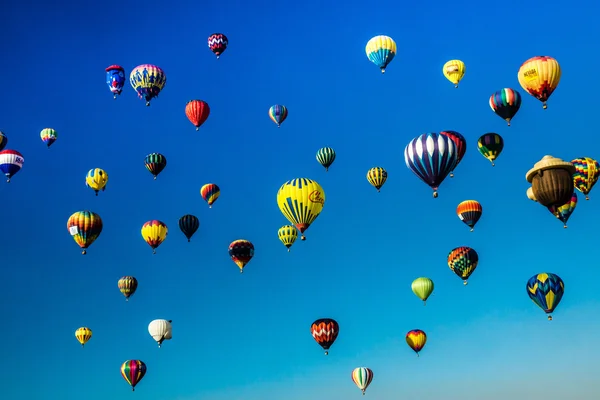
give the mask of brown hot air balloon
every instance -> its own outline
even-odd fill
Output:
[[[539,203],[546,207],[556,206],[558,207],[570,201],[574,190],[573,175],[575,172],[575,166],[571,163],[549,155],[546,155],[539,161],[526,173],[526,180],[532,184],[531,192],[528,191],[528,197],[534,199]]]

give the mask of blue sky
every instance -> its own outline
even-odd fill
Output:
[[[349,376],[354,367],[367,366],[375,372],[367,397],[382,400],[403,398],[436,399],[591,399],[598,390],[598,300],[592,284],[597,268],[594,252],[600,215],[600,190],[578,205],[566,230],[547,210],[527,199],[525,172],[546,153],[569,160],[581,156],[600,158],[600,138],[594,133],[595,91],[588,83],[600,58],[592,38],[599,36],[592,2],[560,10],[561,24],[555,25],[559,3],[551,0],[544,7],[513,2],[430,3],[412,7],[385,0],[374,6],[352,0],[341,6],[311,1],[299,3],[154,3],[125,2],[90,5],[8,4],[3,5],[1,130],[9,136],[8,147],[24,154],[25,165],[9,184],[0,182],[3,210],[2,271],[5,284],[0,299],[4,346],[0,360],[4,396],[14,400],[96,399],[253,400],[360,397]],[[454,175],[441,185],[438,198],[404,165],[403,149],[415,135],[456,129],[468,139],[467,153]],[[277,238],[277,228],[287,223],[276,204],[276,192],[282,183],[298,176],[319,181],[328,196],[322,213],[289,254]],[[115,63],[129,71],[143,63],[157,64],[167,72],[167,86],[148,108],[128,84],[116,102],[106,86],[104,68]],[[522,62],[535,55],[553,55],[562,66],[563,77],[546,110],[518,86],[517,71]],[[566,285],[565,295],[551,323],[524,292],[528,277],[544,271],[560,274]],[[84,257],[65,227],[70,214],[87,208],[104,219],[104,231]],[[378,33],[394,37],[399,51],[383,76],[364,54],[365,43]],[[448,251],[463,245],[475,248],[481,260],[467,287],[446,266]],[[488,106],[489,95],[506,86],[523,94],[523,103],[510,128]],[[310,323],[323,316],[338,320],[341,334],[327,357],[309,334]],[[476,139],[487,131],[503,135],[506,147],[493,168],[476,150]],[[169,235],[154,255],[139,233],[143,222],[158,218],[169,225]],[[473,233],[454,215],[457,203],[468,198],[481,201],[485,213]],[[257,252],[241,276],[226,249],[235,238],[253,241]],[[121,362],[133,358],[145,361],[149,370],[134,395],[119,373]],[[183,113],[186,102],[194,97],[208,101],[212,113],[198,133]],[[173,339],[158,349],[146,328],[156,318],[173,319]],[[455,57],[465,62],[468,70],[458,90],[441,75],[442,64]],[[98,166],[110,174],[107,189],[97,197],[83,182],[87,171]],[[437,289],[424,308],[409,286],[419,275],[433,278]],[[155,182],[142,163],[146,153],[164,153],[169,164]],[[404,334],[415,328],[426,330],[429,341],[418,359],[406,344]],[[231,44],[218,62],[206,45],[206,37],[213,32],[225,32]],[[189,244],[177,227],[177,219],[188,212],[200,218],[200,228]],[[141,286],[128,303],[117,290],[117,279],[124,275],[136,275]],[[365,179],[366,171],[380,165],[390,173],[380,194]],[[200,197],[199,188],[210,181],[221,186],[221,196],[210,210]],[[334,147],[338,157],[327,174],[314,157],[322,146]],[[267,116],[269,106],[279,103],[289,107],[289,116],[279,130]],[[39,140],[40,129],[54,127],[60,136],[50,150]],[[73,336],[79,326],[90,326],[94,336],[83,350]]]

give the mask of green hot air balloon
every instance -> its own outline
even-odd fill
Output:
[[[412,282],[411,287],[413,293],[423,301],[425,305],[428,298],[434,290],[434,284],[432,280],[428,278],[424,277],[419,277]]]

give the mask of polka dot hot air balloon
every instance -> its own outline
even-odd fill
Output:
[[[365,394],[366,390],[372,382],[374,376],[372,370],[366,367],[358,367],[353,370],[351,376],[352,380],[355,384],[362,392],[363,396]]]
[[[382,74],[384,73],[387,67],[395,57],[397,49],[396,43],[391,37],[383,35],[379,35],[372,38],[368,41],[365,49],[368,59],[378,67],[380,68]]]
[[[254,246],[249,240],[240,239],[232,242],[229,246],[229,254],[232,260],[239,268],[241,273],[243,273],[243,270],[253,257],[254,255]]]
[[[207,120],[210,114],[210,109],[209,104],[202,100],[190,100],[186,105],[185,109],[185,113],[190,122],[196,127],[196,131],[198,131],[200,126]]]
[[[558,275],[551,273],[539,273],[529,279],[526,286],[527,293],[531,300],[547,314],[550,321],[553,319],[552,314],[562,299],[564,292],[564,282]]]
[[[166,238],[168,234],[168,229],[167,225],[163,222],[158,220],[150,220],[143,224],[141,230],[141,234],[143,238],[146,242],[152,249],[154,254],[156,254],[156,249],[163,243]]]
[[[600,177],[600,163],[592,158],[586,157],[578,158],[571,161],[575,168],[575,172],[573,175],[575,188],[585,195],[586,200],[590,200],[588,195]]]
[[[67,221],[67,229],[77,244],[82,249],[82,254],[85,255],[89,246],[94,243],[101,233],[103,228],[103,222],[99,215],[90,211],[79,211],[72,214]]]
[[[219,59],[221,54],[227,49],[228,44],[228,40],[227,36],[221,33],[213,33],[208,38],[208,46],[213,53],[215,54],[217,59]]]
[[[454,141],[446,135],[435,133],[427,133],[414,138],[405,148],[404,154],[406,166],[418,177],[429,186],[433,189],[433,197],[438,198],[438,188],[451,171],[455,168],[457,161],[458,153]]]
[[[139,98],[146,101],[146,106],[150,106],[150,101],[158,96],[166,84],[166,75],[162,69],[156,65],[146,64],[142,64],[133,69],[130,74],[130,84],[137,93]]]
[[[46,144],[48,149],[55,141],[56,141],[58,136],[56,130],[55,130],[51,128],[44,128],[40,133],[41,140]]]
[[[328,351],[333,344],[337,338],[339,333],[339,324],[334,319],[328,318],[324,318],[314,321],[311,325],[311,333],[316,342],[325,350],[325,355],[328,355]]]
[[[467,285],[469,278],[476,268],[478,264],[478,253],[472,248],[465,246],[454,248],[449,254],[447,260],[449,268],[459,277],[463,280],[464,285]]]
[[[147,369],[146,365],[143,361],[139,360],[126,360],[122,365],[120,370],[121,374],[124,379],[131,387],[133,392],[137,384],[142,380],[146,373]]]
[[[278,129],[282,123],[287,119],[288,114],[288,110],[286,106],[282,105],[273,105],[269,110],[269,115],[270,119],[277,125]]]
[[[559,84],[561,76],[561,68],[557,60],[552,57],[546,56],[537,56],[529,59],[522,64],[518,72],[518,80],[523,89],[529,94],[543,103],[543,109],[547,109],[547,101]]]
[[[519,92],[510,88],[503,88],[490,96],[489,103],[490,107],[495,113],[497,115],[506,121],[509,127],[512,119],[520,109],[521,103],[521,96]]]
[[[5,174],[7,178],[7,182],[10,182],[12,177],[21,170],[24,163],[24,158],[22,154],[15,150],[8,149],[0,151],[0,171]]]

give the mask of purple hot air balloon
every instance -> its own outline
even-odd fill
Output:
[[[404,152],[405,162],[408,168],[424,182],[433,189],[433,197],[437,199],[438,195],[437,190],[446,177],[456,166],[458,154],[454,141],[446,135],[435,133],[427,133],[414,138],[406,147]]]

